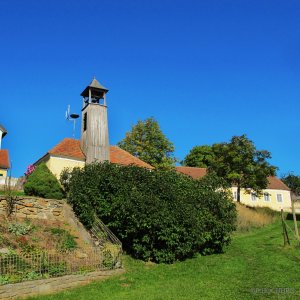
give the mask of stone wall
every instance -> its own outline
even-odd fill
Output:
[[[75,287],[79,285],[84,285],[96,280],[107,279],[109,276],[121,274],[125,271],[122,269],[118,269],[116,270],[109,270],[93,272],[86,274],[75,275],[71,275],[60,277],[39,280],[29,281],[13,284],[9,284],[0,286],[0,299],[9,299],[24,298],[35,295],[46,294],[57,292],[67,289]]]
[[[79,233],[81,238],[89,245],[93,245],[93,242],[89,234],[84,227],[79,221],[76,217],[71,206],[64,200],[45,199],[41,198],[23,196],[25,197],[18,197],[13,216],[14,215],[17,218],[39,219],[55,221],[66,222],[77,229]],[[4,196],[0,196],[0,214],[5,215],[6,211],[6,201]]]
[[[66,203],[64,200],[58,200],[46,199],[31,197],[19,197],[16,203],[15,208],[14,214],[18,219],[18,217],[23,218],[42,219],[64,221],[64,207]],[[0,214],[4,214],[6,209],[6,202],[4,196],[0,196]]]

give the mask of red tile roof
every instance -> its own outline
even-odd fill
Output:
[[[206,175],[207,173],[207,169],[205,168],[191,167],[187,167],[179,166],[175,168],[177,169],[176,170],[181,173],[185,174],[193,178],[193,179],[197,179],[202,177]]]
[[[10,168],[9,155],[8,150],[0,150],[0,168],[4,169],[8,169]]]
[[[66,138],[58,144],[48,152],[48,153],[53,155],[76,159],[85,160],[85,156],[81,149],[79,140],[68,138]],[[136,157],[132,155],[126,151],[116,146],[110,146],[110,159],[112,163],[123,165],[129,165],[131,164],[150,169],[153,169],[153,167]]]
[[[77,140],[69,138],[66,138],[63,140],[49,151],[47,152],[50,154],[66,157],[79,159],[84,160],[85,160],[85,156],[81,149],[79,140]]]
[[[150,169],[154,169],[152,166],[145,162],[134,156],[128,152],[116,146],[110,146],[110,159],[112,163],[123,165],[128,165],[133,164],[142,167]]]
[[[287,185],[286,185],[278,178],[274,176],[270,177],[268,177],[268,183],[269,181],[268,188],[269,189],[275,189],[282,190],[286,190],[290,191],[290,190]]]
[[[181,167],[176,167],[176,170],[193,178],[193,179],[197,179],[202,177],[206,175],[207,174],[207,170],[206,168],[188,167],[183,167],[179,166]],[[268,176],[268,185],[267,189],[289,190],[290,190],[280,179],[274,176],[270,176],[269,178]]]

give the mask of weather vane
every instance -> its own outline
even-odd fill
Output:
[[[76,119],[80,118],[79,117],[79,115],[74,113],[71,113],[70,115],[70,106],[69,104],[65,115],[66,120],[73,122],[73,137],[75,140],[75,135],[76,123]]]

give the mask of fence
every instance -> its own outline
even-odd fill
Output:
[[[9,177],[0,177],[0,190],[3,190],[7,184],[7,183],[9,179]],[[19,178],[10,178],[10,183],[12,187],[14,187],[18,185]]]
[[[93,225],[90,231],[91,234],[95,241],[97,241],[96,244],[101,245],[102,245],[107,241],[111,242],[112,244],[119,245],[119,246],[122,250],[122,243],[107,226],[96,216],[94,216],[94,220]]]
[[[45,251],[37,253],[25,254],[2,254],[0,257],[0,284],[14,283],[23,281],[48,278],[74,274],[80,274],[95,271],[116,269],[121,267],[121,246],[110,243],[106,243],[100,247],[90,247],[66,253],[60,253],[56,251]]]

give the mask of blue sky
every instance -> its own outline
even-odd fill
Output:
[[[80,113],[81,105],[80,93],[90,82],[94,76],[111,91],[107,94],[110,142],[115,145],[138,120],[153,116],[157,119],[164,133],[175,145],[175,154],[181,161],[193,146],[228,141],[234,135],[246,134],[254,142],[258,149],[265,149],[273,153],[271,163],[279,167],[278,176],[291,171],[300,176],[299,152],[300,104],[300,1],[253,0],[185,1],[168,0],[150,1],[83,1],[79,0],[73,1],[6,1],[0,0],[0,121],[10,133],[3,140],[2,148],[9,148],[13,167],[13,176],[22,176],[28,165],[38,159],[65,137],[72,137],[72,124],[64,119],[66,107],[69,103],[73,112]],[[79,126],[76,134],[79,139]]]

